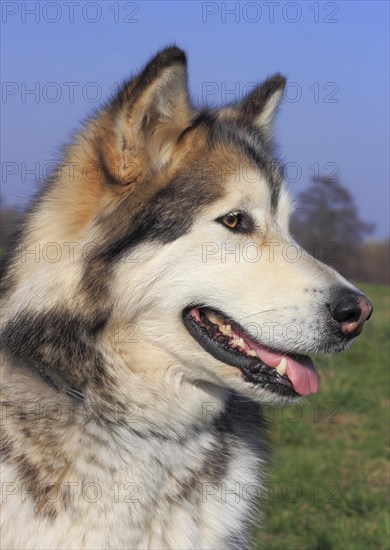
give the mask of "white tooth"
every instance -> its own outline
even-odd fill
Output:
[[[241,338],[240,337],[237,341],[238,346],[242,347],[240,348],[245,348],[245,343],[243,339]]]
[[[220,331],[225,335],[230,335],[229,331],[227,330],[227,326],[225,325],[221,325],[220,327]]]
[[[226,334],[230,335],[228,336],[232,335],[232,329],[230,325],[224,325],[226,330]]]
[[[256,350],[252,350],[252,349],[250,350],[246,353],[250,356],[252,356],[256,357],[257,355],[255,351]]]
[[[275,367],[278,373],[282,376],[284,376],[286,372],[287,368],[287,359],[284,357],[283,357],[278,365]]]
[[[210,321],[215,324],[219,325],[223,324],[223,319],[217,315],[217,314],[212,311],[207,310],[206,313],[207,316]]]

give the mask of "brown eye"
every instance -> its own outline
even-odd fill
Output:
[[[226,214],[216,219],[215,221],[224,225],[228,229],[237,233],[246,234],[250,234],[255,230],[255,225],[252,217],[248,213],[241,211],[234,211]]]
[[[239,226],[240,220],[240,215],[241,214],[232,212],[227,214],[221,218],[222,223],[230,229],[235,229]]]

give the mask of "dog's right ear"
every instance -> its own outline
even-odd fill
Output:
[[[280,74],[276,74],[258,86],[245,98],[242,101],[238,106],[239,111],[242,118],[258,127],[261,131],[267,135],[271,135],[274,119],[283,96],[283,92],[286,84],[286,78]]]
[[[239,120],[252,125],[260,131],[266,143],[271,144],[274,120],[279,106],[282,100],[284,91],[286,84],[286,78],[280,74],[276,74],[262,83],[258,85],[245,97],[239,102],[221,109],[219,114],[223,118],[234,119]]]
[[[187,67],[185,53],[176,47],[170,47],[157,54],[135,78],[124,84],[116,96],[95,120],[92,139],[96,140],[99,162],[106,176],[111,182],[123,185],[131,184],[143,179],[147,173],[160,169],[170,162],[177,139],[190,122],[192,117],[192,111],[188,95],[187,82]]]

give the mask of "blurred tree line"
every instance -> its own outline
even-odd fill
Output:
[[[375,228],[374,224],[368,223],[360,218],[357,208],[352,195],[338,180],[321,176],[313,179],[309,188],[300,193],[298,197],[297,206],[291,220],[291,232],[300,244],[318,259],[330,265],[347,278],[361,282],[389,284],[389,251],[390,243],[389,239],[381,241],[369,239]]]
[[[312,180],[311,185],[298,196],[297,206],[291,220],[291,232],[299,243],[307,250],[318,259],[332,266],[347,278],[360,282],[389,284],[389,239],[382,241],[368,239],[374,229],[374,225],[361,220],[352,195],[349,191],[336,180],[320,176]],[[22,217],[21,211],[16,207],[7,205],[0,198],[0,247],[3,254],[6,242],[16,228]]]

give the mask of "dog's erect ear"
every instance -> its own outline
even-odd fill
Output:
[[[186,57],[183,51],[174,46],[159,52],[134,79],[124,84],[117,95],[104,111],[99,114],[96,123],[99,130],[97,143],[100,163],[111,181],[123,184],[131,183],[143,178],[147,172],[159,169],[170,161],[177,138],[189,124],[192,117],[192,111],[188,97]]]
[[[221,114],[223,117],[240,119],[257,127],[262,133],[267,141],[271,141],[273,124],[274,118],[281,101],[286,83],[286,78],[278,73],[259,85],[240,102],[233,106],[222,109]]]
[[[286,78],[279,74],[276,74],[254,89],[238,106],[242,117],[267,133],[271,131],[274,118],[282,98],[284,89],[286,84]]]

